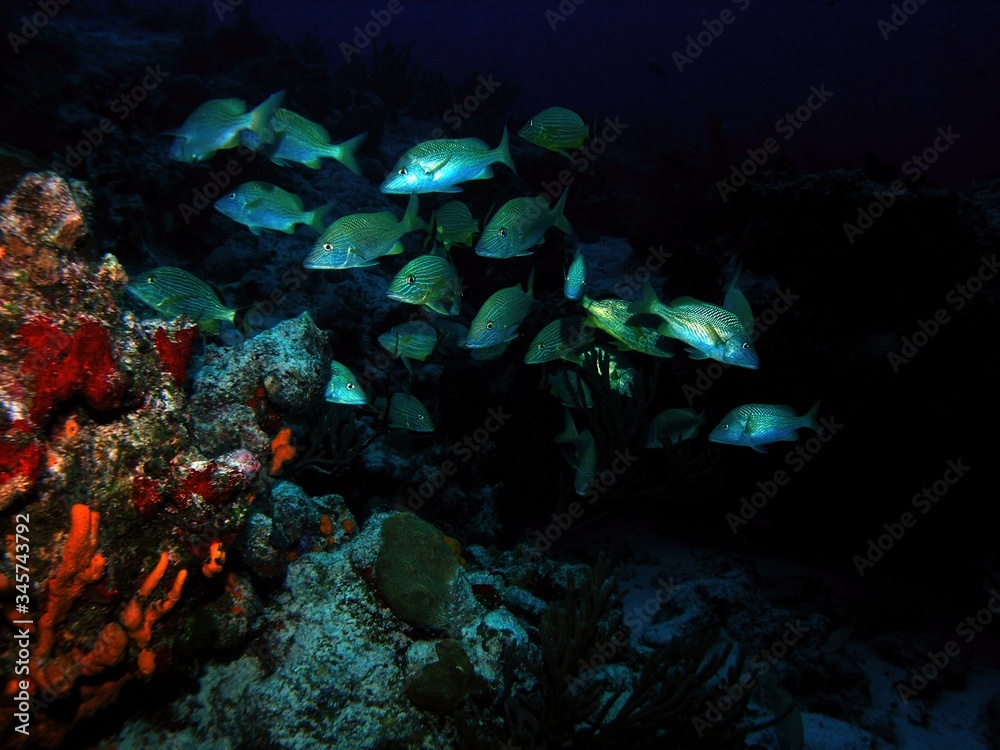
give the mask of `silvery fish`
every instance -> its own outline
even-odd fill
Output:
[[[577,316],[558,319],[551,322],[542,328],[529,345],[523,361],[527,364],[538,364],[562,358],[571,358],[580,348],[593,340],[593,329],[584,325],[582,317]]]
[[[395,255],[403,252],[402,237],[409,232],[425,228],[425,222],[417,216],[418,207],[416,195],[411,195],[403,218],[399,221],[391,211],[372,213],[360,213],[342,217],[330,224],[315,244],[304,262],[306,269],[343,269],[377,265],[378,258],[387,255]]]
[[[579,495],[585,495],[593,483],[597,472],[597,453],[595,440],[590,430],[584,430],[581,434],[577,429],[568,408],[565,413],[565,430],[555,437],[555,443],[570,443],[574,448],[574,457],[568,461],[575,470],[574,485],[575,492]]]
[[[588,313],[585,323],[604,331],[616,339],[621,349],[638,351],[652,356],[668,358],[674,355],[667,337],[656,330],[662,321],[653,315],[638,313],[632,302],[617,298],[595,300],[584,294],[582,304]]]
[[[578,246],[568,270],[564,273],[564,295],[566,299],[573,301],[577,301],[581,299],[586,281],[586,268],[585,259],[583,254]]]
[[[533,290],[534,268],[532,268],[527,284],[527,290],[523,291],[520,284],[498,290],[485,301],[470,325],[470,331],[465,344],[467,348],[484,348],[508,342],[516,337],[518,328],[523,321],[533,301]]]
[[[475,249],[477,255],[495,258],[507,258],[531,255],[531,248],[544,242],[544,234],[550,227],[555,226],[565,233],[572,233],[572,228],[563,213],[568,193],[567,187],[551,211],[544,196],[514,198],[503,205],[491,218],[485,227]]]
[[[230,193],[220,198],[213,204],[215,209],[232,220],[245,225],[255,234],[259,235],[262,229],[271,229],[294,235],[296,226],[301,223],[307,225],[321,235],[325,227],[324,218],[334,204],[328,204],[310,211],[305,211],[302,199],[270,183],[259,181],[252,181],[241,184]]]
[[[283,101],[284,91],[274,94],[252,111],[248,112],[244,101],[236,98],[211,100],[199,106],[178,129],[164,133],[176,137],[170,149],[170,159],[190,163],[207,160],[219,150],[233,148],[241,144],[241,131],[249,130],[265,143],[273,143],[276,137],[270,125],[270,120]]]
[[[285,166],[290,162],[299,163],[313,169],[321,169],[323,157],[335,159],[359,176],[361,171],[354,154],[365,140],[367,133],[363,133],[339,144],[331,144],[330,134],[323,126],[287,109],[282,108],[277,110],[269,122],[275,134],[274,144],[263,143],[252,134],[245,135],[243,143],[262,153],[278,166]]]
[[[820,405],[818,401],[804,416],[797,416],[792,406],[764,404],[747,404],[731,410],[711,432],[708,439],[713,442],[727,444],[748,446],[759,452],[766,452],[765,444],[781,441],[793,441],[798,439],[798,429],[807,428],[817,431],[821,428],[817,416]]]
[[[516,173],[516,169],[510,154],[506,127],[497,149],[490,150],[485,142],[477,138],[428,140],[416,145],[403,154],[381,185],[380,190],[384,193],[424,193],[433,192],[456,193],[461,191],[457,184],[468,180],[489,179],[493,177],[492,163],[503,163]]]
[[[575,408],[592,408],[593,404],[592,391],[578,371],[567,369],[563,369],[549,374],[548,381],[552,395],[556,396],[564,406]]]
[[[473,218],[467,205],[461,202],[453,200],[446,203],[437,209],[433,215],[434,234],[428,238],[441,242],[447,252],[453,244],[459,244],[472,247],[475,241],[475,237],[480,231],[478,220]]]
[[[394,393],[391,397],[388,405],[387,422],[389,426],[419,432],[432,432],[435,428],[431,416],[423,404],[412,395],[404,393]]]
[[[701,425],[706,423],[706,418],[704,412],[699,413],[689,408],[676,408],[662,411],[653,418],[647,431],[646,448],[661,448],[666,444],[676,444],[695,437]]]
[[[402,358],[405,366],[412,374],[412,369],[409,363],[410,359],[423,361],[432,353],[436,346],[440,337],[440,333],[428,323],[423,321],[410,321],[396,326],[378,337],[379,344],[392,355]]]
[[[184,270],[173,267],[160,267],[131,278],[126,287],[128,292],[163,315],[170,318],[186,316],[210,334],[217,332],[219,321],[234,322],[235,312],[222,304],[215,292],[209,285]]]
[[[530,119],[519,131],[519,136],[534,144],[569,157],[568,149],[578,149],[583,145],[589,134],[588,129],[583,120],[573,111],[560,107],[552,107],[542,111]]]
[[[325,391],[325,400],[334,403],[349,405],[362,405],[367,403],[367,396],[354,375],[346,366],[334,360],[331,365],[331,376]]]
[[[676,338],[689,345],[689,355],[694,359],[712,359],[732,365],[754,369],[759,368],[759,359],[752,342],[753,321],[743,293],[727,293],[730,304],[742,300],[733,310],[687,297],[676,298],[668,305],[661,303],[647,281],[644,285],[642,300],[634,308],[641,313],[651,313],[667,321],[657,329],[662,335]]]
[[[390,299],[416,305],[422,305],[431,310],[443,315],[458,315],[462,293],[460,280],[455,267],[450,258],[428,254],[419,256],[408,263],[397,273],[390,285],[387,295]],[[450,307],[445,306],[445,301],[451,301]]]

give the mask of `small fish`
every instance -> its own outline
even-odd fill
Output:
[[[661,303],[647,280],[644,285],[642,299],[634,308],[641,313],[654,314],[666,322],[657,329],[663,335],[679,339],[690,346],[688,351],[692,359],[712,359],[732,365],[753,369],[759,368],[759,358],[752,342],[753,324],[748,305],[742,293],[730,291],[727,295],[730,304],[736,306],[735,311],[688,297],[675,298],[669,305]]]
[[[331,377],[325,390],[325,400],[333,403],[349,405],[361,405],[366,404],[368,400],[366,394],[354,375],[346,366],[334,360],[331,365]]]
[[[387,294],[390,299],[411,304],[420,305],[440,314],[453,316],[459,313],[462,294],[461,283],[454,264],[449,258],[431,254],[418,256],[408,263],[397,273],[390,285]],[[446,299],[451,301],[451,307],[444,306]]]
[[[213,204],[215,209],[232,220],[245,225],[256,235],[261,234],[261,229],[271,229],[293,235],[297,224],[305,224],[321,234],[325,228],[324,218],[334,204],[327,204],[311,211],[305,211],[302,199],[270,183],[259,181],[252,181],[241,184],[230,193],[220,198]]]
[[[561,107],[550,107],[532,117],[521,129],[517,135],[532,143],[569,157],[568,149],[577,149],[583,146],[590,132],[581,117],[572,111]]]
[[[551,322],[542,328],[529,345],[528,350],[524,358],[525,364],[538,364],[562,358],[571,358],[580,348],[593,340],[593,329],[583,325],[583,317],[575,316],[558,319]]]
[[[633,303],[619,298],[596,300],[584,295],[581,303],[588,313],[585,323],[604,331],[616,339],[620,348],[659,357],[668,358],[673,356],[673,351],[667,338],[656,329],[663,322],[655,315],[638,313]]]
[[[244,144],[262,153],[278,166],[285,166],[290,162],[300,163],[312,169],[321,169],[323,158],[333,158],[358,175],[362,174],[355,155],[368,134],[363,133],[339,144],[331,144],[330,134],[323,126],[287,109],[279,108],[269,122],[276,136],[273,144],[261,143],[252,132],[243,138]]]
[[[494,214],[485,227],[475,249],[477,255],[495,258],[507,258],[531,255],[531,248],[544,242],[544,234],[550,227],[555,226],[565,233],[572,233],[572,228],[563,213],[568,193],[567,187],[551,211],[544,196],[514,198],[506,203]]]
[[[732,409],[711,432],[708,438],[712,442],[736,445],[746,445],[759,452],[767,452],[763,445],[780,441],[793,441],[798,439],[798,429],[807,428],[817,431],[821,428],[817,416],[820,405],[819,400],[804,416],[797,416],[790,405],[748,404]]]
[[[564,295],[566,299],[573,301],[577,301],[581,299],[586,281],[586,265],[584,255],[578,246],[568,270],[564,273]]]
[[[527,290],[523,291],[520,284],[498,290],[486,300],[471,323],[466,343],[466,348],[484,348],[511,341],[517,336],[517,330],[527,314],[534,299],[533,292],[534,267],[531,269],[527,284]]]
[[[589,430],[578,432],[571,414],[567,408],[565,412],[565,430],[554,438],[556,443],[567,443],[574,446],[574,457],[568,461],[575,470],[574,483],[575,492],[579,495],[585,495],[593,483],[597,472],[597,457],[596,442],[592,434]]]
[[[689,408],[676,408],[662,411],[653,418],[647,431],[646,448],[662,448],[666,443],[676,444],[695,437],[701,425],[706,423],[706,415]]]
[[[392,355],[402,358],[407,370],[413,373],[409,360],[413,359],[423,361],[432,353],[436,346],[440,337],[439,332],[427,322],[421,321],[411,321],[394,327],[389,331],[379,336],[378,341],[381,346]]]
[[[276,137],[270,124],[272,117],[283,101],[284,91],[279,91],[248,113],[245,101],[236,98],[211,100],[199,106],[180,127],[164,134],[176,136],[169,153],[171,159],[187,163],[209,160],[218,150],[233,148],[241,144],[241,131],[249,130],[265,143],[273,143]]]
[[[433,215],[434,232],[431,238],[441,242],[446,251],[450,251],[452,245],[457,244],[474,247],[475,237],[480,231],[479,221],[473,218],[467,205],[461,202],[452,200],[446,203],[436,210]]]
[[[233,324],[236,311],[224,306],[215,292],[209,285],[184,270],[173,267],[160,267],[131,278],[126,287],[128,292],[163,315],[170,318],[186,316],[210,334],[216,333],[220,320]]]
[[[404,393],[394,393],[390,399],[388,407],[388,426],[419,432],[432,432],[435,428],[431,416],[423,404],[412,395]]]
[[[417,197],[411,194],[404,217],[399,221],[391,211],[352,214],[335,220],[322,234],[305,260],[303,265],[308,269],[343,269],[377,265],[377,259],[385,255],[395,255],[403,252],[402,237],[409,232],[427,228],[425,222],[417,215],[418,209]]]
[[[505,127],[501,141],[496,149],[490,150],[485,142],[477,138],[428,140],[416,145],[405,152],[380,187],[382,193],[424,193],[433,192],[456,193],[461,191],[457,184],[468,180],[489,179],[493,177],[492,163],[503,163],[516,174],[516,169],[509,150],[508,135]]]
[[[552,395],[556,396],[564,406],[575,408],[593,408],[593,398],[592,391],[578,371],[567,369],[563,369],[549,374],[548,381]]]

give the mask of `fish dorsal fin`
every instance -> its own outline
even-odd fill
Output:
[[[753,330],[754,322],[752,312],[748,301],[741,291],[734,287],[727,291],[723,306],[727,310],[735,315],[739,320],[744,332],[749,333]]]
[[[706,304],[701,301],[689,296],[682,296],[673,299],[669,304],[669,308],[674,308],[693,305],[701,305]]]

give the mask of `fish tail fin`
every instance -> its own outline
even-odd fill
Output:
[[[421,230],[426,230],[427,226],[426,222],[418,216],[419,206],[418,198],[416,193],[411,193],[408,202],[407,207],[401,222],[406,232]]]
[[[517,171],[510,152],[509,145],[509,137],[507,128],[505,126],[500,144],[493,152],[494,160],[499,161],[507,166],[516,175]]]
[[[552,215],[556,217],[554,223],[557,228],[568,234],[572,233],[572,227],[566,218],[564,212],[565,205],[568,194],[568,186],[562,194],[552,210]]]
[[[261,104],[248,114],[248,121],[247,129],[260,136],[263,141],[269,144],[274,142],[275,135],[270,123],[272,118],[283,102],[285,93],[283,90],[273,94]]]
[[[667,308],[659,298],[649,281],[647,279],[643,284],[641,298],[634,303],[633,311],[640,313],[646,313],[654,315],[668,322],[669,318],[662,312]]]
[[[339,144],[330,145],[328,151],[329,155],[357,175],[362,175],[361,170],[355,155],[367,137],[367,131]]]
[[[804,416],[804,426],[818,432],[822,427],[818,419],[818,414],[821,404],[821,399],[816,402]]]
[[[335,205],[332,203],[328,203],[304,214],[304,222],[319,234],[322,234],[326,227],[326,216]]]

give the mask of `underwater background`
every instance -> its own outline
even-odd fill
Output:
[[[469,2],[116,2],[38,0],[0,4],[0,449],[2,746],[94,748],[1000,748],[1000,576],[995,559],[1000,189],[999,4],[982,1]]]

